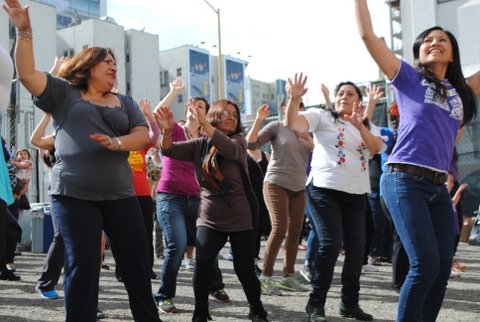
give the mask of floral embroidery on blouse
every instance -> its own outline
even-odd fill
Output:
[[[362,142],[360,146],[356,147],[358,148],[356,149],[360,156],[361,166],[361,171],[364,172],[366,171],[367,167],[367,162],[366,160],[364,151],[366,150],[366,147],[364,143]]]
[[[337,155],[338,159],[337,160],[337,164],[341,167],[345,167],[346,157],[346,155],[344,151],[345,145],[345,126],[341,127],[338,127],[337,144],[334,145],[337,149]]]

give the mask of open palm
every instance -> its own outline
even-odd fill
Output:
[[[31,24],[29,14],[29,6],[22,7],[22,6],[18,0],[5,0],[6,4],[2,3],[2,7],[7,13],[9,15],[12,22],[18,30],[23,31],[27,31],[31,29]]]

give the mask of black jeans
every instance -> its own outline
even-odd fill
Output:
[[[313,289],[308,303],[310,307],[324,307],[333,276],[334,269],[342,244],[345,251],[345,258],[341,278],[342,287],[341,292],[341,299],[344,306],[348,308],[354,308],[358,306],[360,285],[360,278],[365,247],[365,236],[366,194],[351,194],[335,190],[315,187],[311,183],[307,189],[308,205],[320,243],[316,259],[314,272],[311,281]]]
[[[260,284],[254,269],[254,257],[256,234],[255,230],[236,232],[224,232],[218,231],[205,227],[197,227],[196,240],[196,265],[193,280],[195,299],[195,310],[194,315],[200,316],[204,316],[208,314],[208,299],[210,287],[211,271],[218,254],[229,238],[233,253],[233,263],[235,272],[242,286],[248,302],[252,311],[259,314],[265,313],[260,299],[261,295]]]

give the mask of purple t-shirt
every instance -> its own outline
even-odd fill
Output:
[[[407,163],[427,167],[444,172],[448,172],[453,153],[454,143],[463,115],[463,105],[460,97],[454,87],[446,79],[442,82],[447,88],[448,94],[447,100],[435,94],[435,88],[413,67],[402,61],[400,68],[392,83],[395,87],[396,98],[399,108],[400,118],[397,141],[392,153],[388,159],[388,163]]]
[[[157,192],[171,193],[172,194],[187,196],[199,196],[200,192],[199,186],[195,178],[193,162],[177,160],[166,156],[162,157],[163,167],[160,180],[157,187]],[[177,142],[188,141],[181,126],[175,123],[172,135],[172,141]]]

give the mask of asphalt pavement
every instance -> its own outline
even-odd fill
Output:
[[[0,322],[23,321],[65,321],[63,303],[62,278],[57,288],[62,298],[54,300],[42,299],[34,288],[42,268],[45,255],[24,251],[22,256],[16,258],[17,273],[22,276],[20,281],[0,281]],[[480,247],[461,243],[457,255],[460,262],[467,267],[460,277],[450,279],[444,303],[437,321],[462,322],[480,322]],[[367,312],[372,314],[376,321],[395,321],[399,293],[390,288],[391,276],[391,264],[383,264],[378,271],[363,274],[361,280],[360,306]],[[99,307],[106,315],[105,322],[114,321],[132,321],[127,295],[123,284],[116,280],[114,272],[115,264],[109,252],[105,259],[111,270],[102,270],[100,280]],[[232,300],[232,304],[227,304],[210,302],[210,312],[214,321],[247,321],[248,306],[241,287],[234,273],[232,262],[222,259],[220,263],[227,292]],[[308,298],[308,292],[304,293],[284,293],[283,297],[262,295],[265,308],[269,313],[269,321],[308,321],[304,308]],[[191,282],[193,273],[182,269],[178,277],[177,294],[174,301],[179,313],[161,315],[162,321],[173,322],[191,321],[194,300]],[[334,278],[325,309],[329,322],[350,321],[337,314],[340,298],[340,274],[343,256],[339,256]],[[305,251],[299,251],[296,267],[297,271],[302,267]],[[275,273],[280,274],[282,266],[282,249],[275,267]],[[152,291],[158,290],[159,280],[152,280]],[[156,258],[155,271],[159,272],[162,260]],[[221,252],[225,259],[228,250],[226,246]]]

